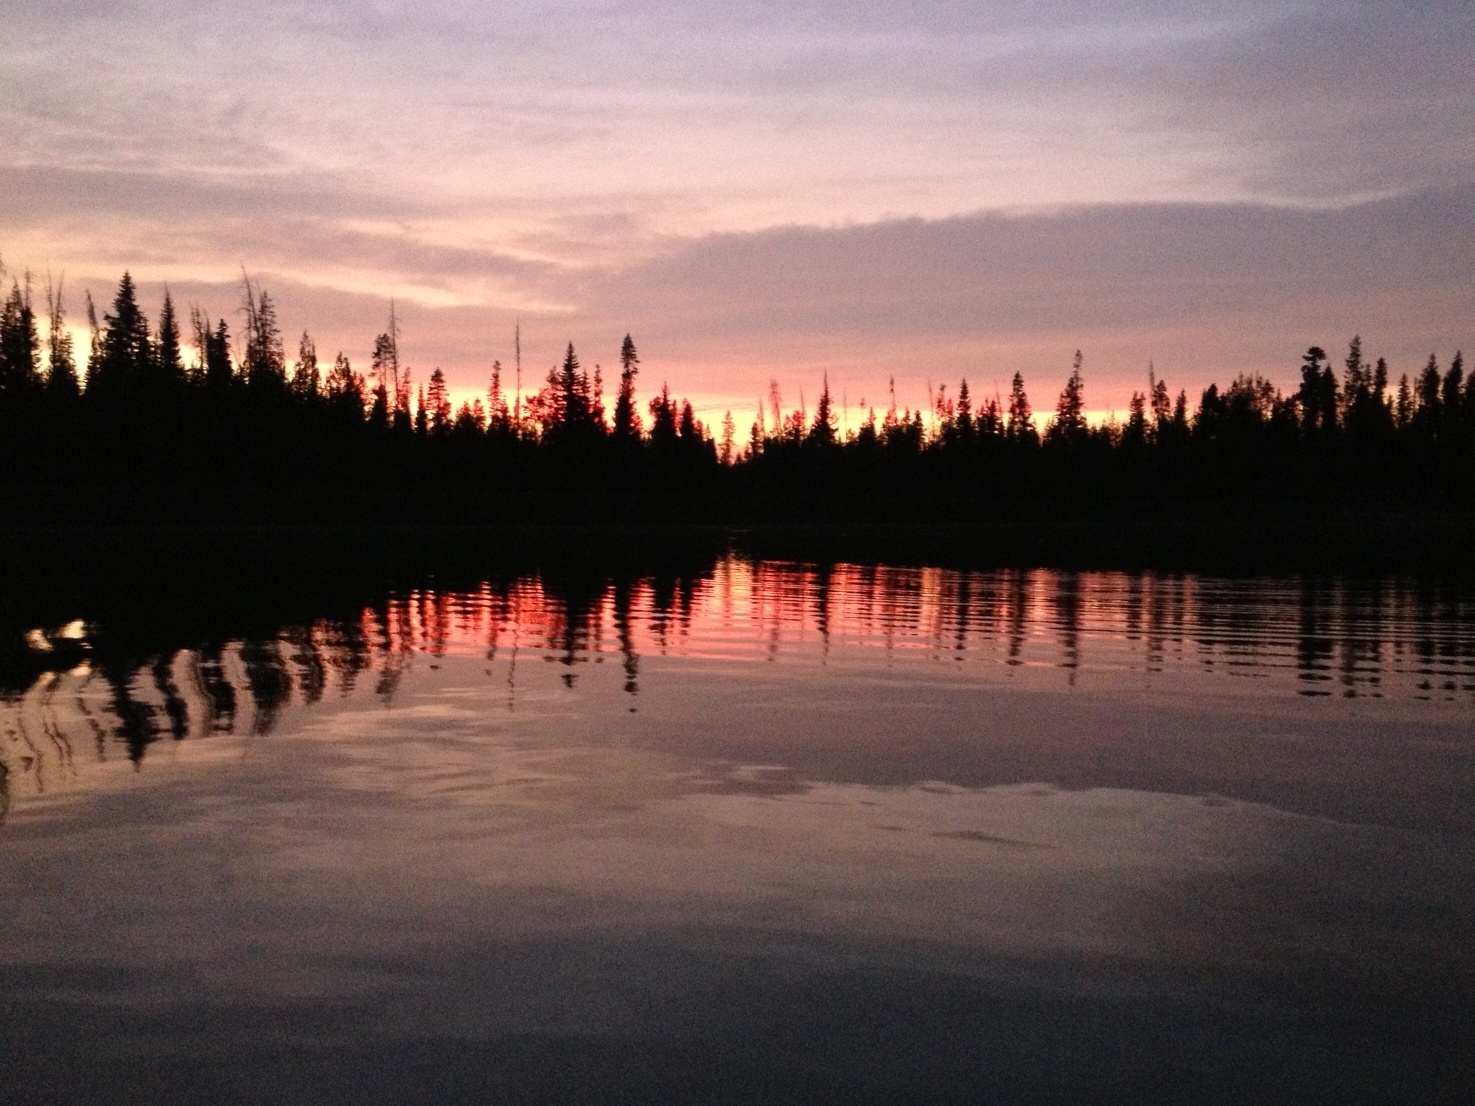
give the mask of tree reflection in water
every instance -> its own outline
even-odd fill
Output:
[[[0,662],[0,813],[11,809],[13,799],[77,786],[95,766],[124,760],[140,766],[156,743],[237,733],[270,734],[286,711],[369,694],[389,706],[411,670],[437,667],[448,654],[485,657],[485,674],[505,681],[513,710],[529,655],[556,666],[563,690],[580,690],[580,667],[609,655],[618,665],[620,709],[633,709],[649,675],[641,656],[717,652],[756,662],[817,649],[822,663],[838,648],[918,651],[937,660],[990,666],[1001,673],[1048,670],[1068,688],[1082,681],[1129,680],[1137,688],[1161,678],[1253,677],[1263,689],[1286,694],[1475,700],[1475,605],[1468,591],[1437,583],[1321,577],[1239,580],[1177,574],[1026,571],[955,572],[931,568],[753,562],[734,556],[666,572],[529,571],[365,593],[313,617],[254,618],[250,625],[117,618],[78,623],[89,611],[66,611],[48,626],[10,625]]]

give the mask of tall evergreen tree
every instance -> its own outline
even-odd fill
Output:
[[[31,303],[30,280],[28,273],[24,292],[18,280],[13,282],[11,291],[0,310],[0,392],[12,396],[37,391],[41,383],[40,368],[40,345],[35,316]]]
[[[375,340],[371,361],[370,378],[373,382],[370,421],[375,426],[389,426],[392,402],[396,405],[400,386],[397,346],[391,333],[381,333]]]
[[[1134,390],[1130,399],[1128,419],[1122,433],[1122,444],[1133,449],[1139,449],[1147,444],[1148,436],[1148,400],[1146,395]]]
[[[722,427],[722,435],[719,456],[720,463],[726,466],[731,466],[735,459],[735,424],[731,410],[727,410],[724,416]]]
[[[502,382],[503,369],[499,360],[494,360],[489,384],[486,417],[489,429],[501,434],[511,433],[513,427],[513,413],[507,399]]]
[[[1161,437],[1171,424],[1172,416],[1172,401],[1165,381],[1156,378],[1153,364],[1149,361],[1149,399],[1152,415],[1152,429],[1154,437]]]
[[[226,321],[221,317],[212,333],[207,328],[204,370],[204,381],[207,389],[214,393],[223,393],[230,388],[235,378],[231,357],[232,349],[229,331]]]
[[[661,393],[650,401],[649,408],[653,420],[650,434],[652,445],[658,445],[668,443],[676,439],[678,412],[671,398],[668,385],[663,384]]]
[[[808,432],[807,440],[810,444],[818,446],[828,446],[834,443],[836,435],[836,428],[827,374],[823,377],[823,385],[814,421]]]
[[[254,389],[268,388],[274,390],[282,389],[286,383],[286,361],[284,345],[273,302],[268,292],[262,289],[254,294],[251,282],[246,278],[244,311],[247,318],[246,346],[243,363],[243,372],[249,385]]]
[[[561,392],[561,410],[558,423],[564,427],[584,429],[590,424],[589,395],[588,380],[581,368],[573,344],[569,341],[564,361],[558,373],[558,386]]]
[[[438,366],[431,374],[429,386],[423,405],[428,409],[428,423],[430,431],[440,433],[450,429],[452,407],[444,374]]]
[[[1416,405],[1411,422],[1427,437],[1437,436],[1442,420],[1442,405],[1441,401],[1442,379],[1436,355],[1432,354],[1419,376],[1416,387]]]
[[[170,382],[182,382],[185,374],[181,351],[181,337],[177,317],[167,285],[160,314],[153,361],[160,377]]]
[[[364,418],[365,384],[363,376],[353,370],[349,360],[341,350],[336,356],[333,368],[327,376],[324,387],[324,394],[331,408],[356,424]]]
[[[74,357],[72,336],[65,326],[65,314],[63,302],[63,278],[53,286],[48,275],[47,290],[48,314],[48,368],[46,380],[48,393],[59,402],[65,404],[76,398],[80,390]]]
[[[639,416],[635,400],[635,380],[639,366],[639,358],[631,336],[627,333],[621,347],[621,374],[614,412],[613,435],[621,440],[633,440],[639,437],[641,429]]]
[[[304,401],[311,402],[317,398],[321,391],[321,376],[314,342],[305,329],[300,339],[298,354],[291,381],[291,390],[294,395]]]
[[[1022,374],[1016,371],[1012,381],[1006,430],[1007,436],[1012,442],[1031,443],[1038,439],[1032,412],[1025,390]]]
[[[1323,409],[1323,373],[1326,355],[1321,347],[1311,346],[1302,358],[1301,382],[1297,397],[1302,416],[1302,426],[1305,434],[1312,435],[1325,426],[1329,413]]]
[[[148,323],[137,303],[136,289],[129,273],[125,271],[114,299],[112,312],[104,316],[104,332],[102,336],[102,353],[98,383],[105,391],[116,392],[134,387],[138,380],[147,376],[153,353]],[[89,391],[94,386],[89,378]]]
[[[975,431],[971,396],[967,379],[963,378],[960,382],[958,397],[956,404],[956,423],[961,439],[966,442],[971,441]]]
[[[1415,407],[1415,402],[1407,373],[1401,375],[1395,404],[1394,415],[1395,426],[1400,430],[1406,429],[1411,423]]]
[[[1441,392],[1441,403],[1447,421],[1455,421],[1461,413],[1464,374],[1462,353],[1457,351],[1444,377]]]
[[[89,329],[89,349],[87,365],[86,384],[87,390],[91,391],[98,380],[106,374],[103,367],[107,355],[95,306],[89,289],[84,289],[84,299]]]
[[[1056,413],[1046,430],[1046,440],[1059,444],[1078,443],[1086,439],[1087,427],[1084,412],[1083,381],[1081,371],[1083,360],[1081,351],[1077,350],[1074,357],[1072,372],[1057,402]]]
[[[1344,419],[1355,411],[1363,408],[1371,397],[1372,383],[1372,373],[1363,360],[1361,338],[1355,335],[1349,343],[1349,351],[1345,361],[1342,394]]]

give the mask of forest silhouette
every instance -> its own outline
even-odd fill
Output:
[[[744,433],[730,414],[715,432],[664,384],[647,402],[638,399],[639,354],[626,335],[612,401],[607,405],[601,371],[586,371],[572,345],[531,396],[509,386],[509,370],[494,362],[486,395],[453,408],[441,370],[416,383],[399,356],[399,328],[392,311],[365,373],[340,352],[328,366],[306,332],[290,365],[271,295],[244,276],[240,329],[191,309],[185,322],[167,292],[155,323],[146,316],[127,272],[102,318],[88,296],[89,352],[80,366],[67,327],[62,287],[46,281],[44,316],[33,277],[14,278],[0,313],[0,483],[13,488],[317,489],[426,490],[565,497],[667,495],[758,500],[816,496],[923,501],[941,499],[1187,502],[1303,502],[1467,508],[1475,504],[1475,373],[1467,377],[1460,353],[1394,380],[1384,359],[1369,360],[1354,337],[1340,368],[1315,345],[1300,358],[1298,387],[1285,392],[1258,374],[1207,387],[1195,402],[1152,375],[1123,418],[1092,426],[1085,418],[1083,360],[1079,353],[1051,412],[1036,411],[1018,372],[1007,396],[977,397],[966,381],[936,390],[924,411],[889,405],[842,434],[827,380],[813,409],[785,410],[775,384]]]

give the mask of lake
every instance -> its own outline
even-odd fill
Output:
[[[101,612],[66,592],[10,610],[0,666],[0,1100],[61,1102],[813,1102],[1470,1101],[1475,1083],[1475,591],[1400,578],[1202,576],[774,563],[730,555],[660,572],[526,569],[338,588],[316,609],[184,604],[163,588]]]

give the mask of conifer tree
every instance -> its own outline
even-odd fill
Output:
[[[354,423],[363,420],[366,383],[362,375],[354,371],[347,356],[341,351],[336,356],[333,368],[329,373],[324,384],[324,394],[332,408]]]
[[[102,350],[97,384],[114,393],[132,387],[140,377],[146,375],[152,358],[152,348],[147,320],[138,306],[135,286],[129,273],[125,271],[114,300],[112,313],[104,316],[104,330],[101,341]],[[94,382],[89,378],[88,386],[90,391]]]
[[[823,380],[822,390],[814,421],[808,432],[807,440],[810,444],[818,446],[828,446],[834,443],[836,431],[832,402],[826,373]]]
[[[451,404],[444,374],[438,366],[431,374],[429,386],[423,404],[428,406],[429,429],[437,434],[450,429]]]
[[[1311,346],[1303,356],[1301,370],[1301,383],[1296,397],[1302,414],[1302,429],[1309,436],[1328,426],[1334,415],[1324,407],[1324,374],[1332,371],[1325,365],[1326,353],[1321,347]]]
[[[277,319],[273,301],[264,289],[253,297],[253,287],[247,279],[245,283],[246,301],[244,307],[247,318],[246,347],[243,368],[247,381],[253,388],[278,388],[286,384],[286,365],[284,345]]]
[[[89,289],[84,289],[84,298],[89,329],[89,348],[86,387],[90,391],[94,385],[104,374],[103,366],[106,353],[95,306]]]
[[[1006,430],[1007,436],[1011,441],[1026,443],[1034,442],[1037,438],[1032,411],[1025,390],[1022,374],[1016,371],[1012,381]]]
[[[207,389],[213,393],[220,394],[229,390],[235,379],[231,356],[232,350],[229,329],[225,319],[221,318],[212,332],[207,330],[204,371],[204,381]]]
[[[1444,377],[1441,392],[1441,404],[1447,419],[1456,418],[1460,412],[1464,379],[1464,374],[1462,353],[1457,351]]]
[[[1145,445],[1148,437],[1148,400],[1144,394],[1134,390],[1129,403],[1129,415],[1122,434],[1122,443],[1132,448],[1137,448]]]
[[[1077,350],[1074,357],[1072,372],[1057,402],[1056,413],[1046,430],[1046,440],[1057,443],[1077,443],[1083,440],[1088,429],[1084,416],[1083,382],[1081,374],[1083,359],[1081,351]]]
[[[1400,430],[1407,429],[1411,423],[1414,410],[1414,400],[1408,374],[1401,374],[1394,412],[1395,426]]]
[[[719,458],[723,466],[730,466],[734,463],[735,447],[735,425],[731,410],[725,412],[722,427],[722,434]]]
[[[971,397],[967,380],[963,378],[960,383],[956,407],[956,421],[957,427],[964,441],[972,440],[975,428],[972,409]]]
[[[629,335],[625,335],[625,341],[620,343],[620,391],[615,392],[615,437],[628,440],[640,437],[640,413],[636,409],[636,373],[640,371],[640,356],[636,351],[636,345]]]
[[[375,340],[371,361],[370,378],[373,382],[370,421],[376,426],[389,426],[392,402],[397,406],[400,383],[397,350],[391,333],[381,333]]]
[[[557,383],[561,394],[561,409],[556,423],[566,427],[583,429],[591,423],[588,378],[582,370],[573,345],[569,341],[564,361],[558,373]]]
[[[502,383],[502,367],[499,360],[494,360],[488,391],[488,406],[485,412],[486,423],[491,430],[501,433],[509,433],[512,429],[512,412],[508,403]]]
[[[1442,379],[1436,355],[1432,353],[1416,384],[1416,405],[1411,422],[1427,437],[1436,436],[1441,422],[1441,401]]]
[[[661,393],[650,401],[649,408],[652,419],[651,440],[653,444],[662,444],[671,442],[676,438],[678,413],[670,395],[668,385],[663,384]]]
[[[183,382],[185,374],[181,352],[180,331],[171,296],[167,287],[160,315],[155,352],[155,359],[160,378],[172,382]]]
[[[13,282],[11,291],[0,310],[0,392],[12,396],[34,392],[41,385],[40,366],[40,345],[34,312],[31,305],[30,278],[28,273],[24,292],[17,280]]]
[[[76,398],[80,391],[74,356],[72,336],[66,328],[63,300],[63,279],[59,279],[54,288],[48,275],[47,288],[48,320],[48,368],[46,380],[48,393],[60,403],[66,403]]]
[[[314,342],[305,329],[300,339],[298,354],[291,381],[291,391],[299,399],[310,402],[316,399],[321,391],[321,377]]]
[[[1372,374],[1362,359],[1362,345],[1360,337],[1355,335],[1349,343],[1349,351],[1345,361],[1342,394],[1344,419],[1355,410],[1364,406],[1371,394]]]

